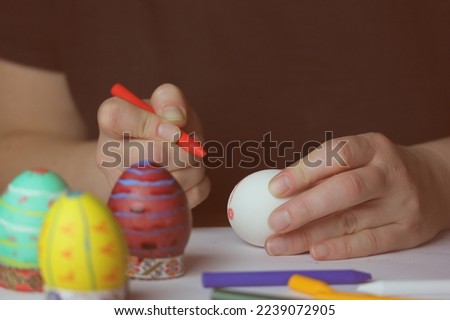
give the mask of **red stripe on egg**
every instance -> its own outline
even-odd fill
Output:
[[[140,166],[135,165],[124,172],[112,190],[108,205],[113,212],[122,227],[131,254],[141,258],[156,258],[176,256],[182,254],[189,238],[191,227],[191,213],[187,203],[186,196],[181,187],[167,170],[148,165]]]

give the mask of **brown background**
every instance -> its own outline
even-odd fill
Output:
[[[249,1],[235,0],[219,1],[203,0],[181,1],[170,0],[152,1],[101,0],[18,2],[8,0],[0,7],[1,35],[0,55],[26,63],[62,70],[67,73],[73,95],[92,130],[91,137],[96,138],[96,111],[101,102],[108,97],[110,86],[117,81],[124,83],[143,97],[148,97],[156,86],[164,82],[172,82],[183,89],[188,99],[203,121],[206,138],[224,143],[235,140],[259,140],[269,131],[276,141],[293,140],[299,152],[304,143],[311,140],[324,141],[326,131],[333,131],[335,137],[374,131],[382,132],[399,144],[411,144],[450,135],[450,1]],[[236,167],[240,159],[236,156],[232,169],[222,168],[208,170],[213,186],[211,197],[194,211],[196,225],[226,225],[226,201],[231,189],[241,178],[264,165],[252,170]]]

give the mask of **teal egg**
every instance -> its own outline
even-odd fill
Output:
[[[37,252],[37,242],[44,219],[53,201],[61,195],[68,191],[68,187],[64,180],[56,173],[43,169],[31,169],[23,172],[11,181],[1,199],[0,200],[0,264],[9,267],[21,269],[38,269]]]

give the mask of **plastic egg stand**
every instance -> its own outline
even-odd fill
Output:
[[[192,226],[191,212],[184,192],[178,183],[167,170],[144,161],[134,165],[126,170],[119,179],[113,189],[108,204],[111,210],[115,215],[122,227],[129,249],[128,274],[129,278],[148,280],[177,278],[185,273],[184,250],[188,242]]]
[[[40,274],[37,256],[38,246],[38,239],[42,225],[52,202],[59,196],[67,191],[67,185],[56,173],[42,169],[31,169],[23,172],[12,180],[0,201],[0,286],[17,291],[42,291],[42,279]]]

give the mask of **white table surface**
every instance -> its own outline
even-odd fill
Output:
[[[185,275],[179,278],[167,280],[147,281],[130,280],[130,299],[159,299],[170,300],[174,299],[191,300],[210,299],[212,289],[202,287],[201,278],[202,272],[237,271],[290,270],[294,269],[303,270],[328,269],[353,269],[371,273],[374,280],[427,279],[450,279],[450,232],[443,233],[432,241],[417,248],[363,258],[333,261],[315,261],[307,254],[292,256],[274,257],[267,255],[264,249],[252,246],[245,243],[235,235],[231,228],[195,228],[192,233],[186,251],[186,258],[187,270]],[[287,297],[300,298],[298,294],[285,287],[255,287],[239,288],[239,290],[257,293],[282,295]],[[43,299],[43,293],[22,293],[0,288],[0,299]],[[351,285],[339,285],[334,288],[342,290],[350,291],[355,287]],[[428,296],[420,298],[445,299],[450,299],[450,295]]]

